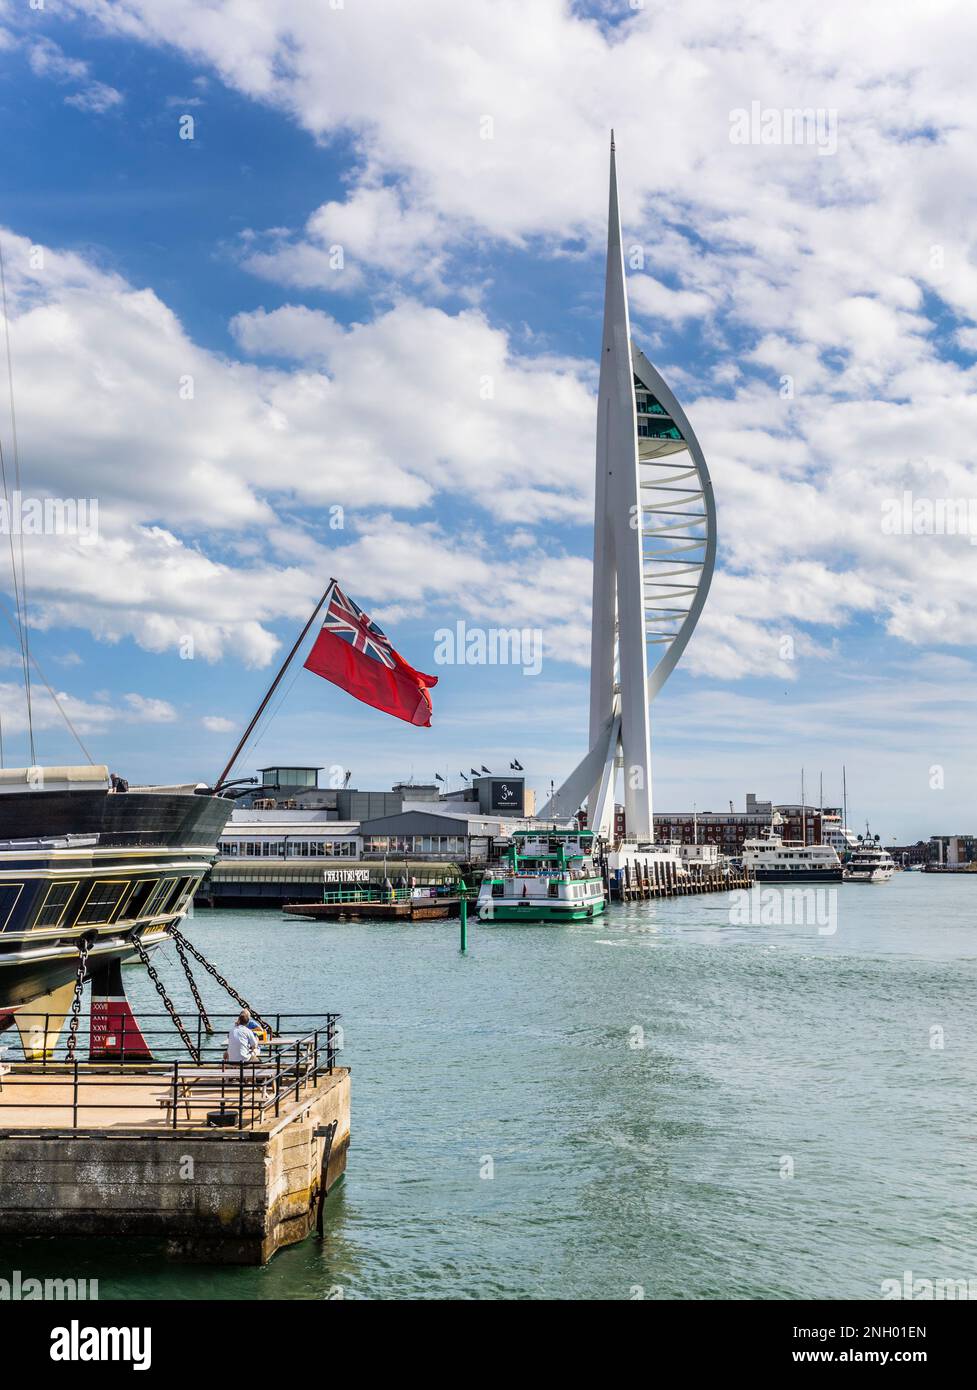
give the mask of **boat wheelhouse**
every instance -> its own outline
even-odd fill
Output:
[[[502,864],[486,870],[477,899],[477,914],[480,921],[566,922],[590,920],[605,911],[606,896],[603,878],[593,862],[597,838],[591,830],[563,829],[529,829],[515,831]]]

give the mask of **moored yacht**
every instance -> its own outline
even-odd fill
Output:
[[[807,882],[840,881],[843,875],[842,864],[835,847],[825,844],[805,844],[799,841],[783,840],[773,824],[760,839],[747,839],[743,846],[743,864],[758,882],[798,883]]]
[[[895,863],[888,851],[881,844],[877,835],[874,839],[859,836],[857,845],[844,865],[844,878],[846,882],[886,882],[891,878],[895,868]]]
[[[824,843],[832,846],[836,851],[843,864],[858,847],[859,839],[855,832],[845,825],[840,815],[822,812],[822,838]]]

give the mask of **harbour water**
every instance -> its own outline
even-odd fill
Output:
[[[353,1067],[353,1140],[346,1179],[328,1198],[326,1241],[306,1240],[260,1269],[195,1268],[168,1262],[152,1246],[63,1241],[0,1245],[1,1277],[98,1278],[101,1298],[878,1298],[886,1278],[977,1279],[977,883],[960,878],[903,873],[886,885],[838,885],[836,926],[730,922],[730,901],[721,894],[613,906],[596,924],[560,927],[470,926],[469,955],[458,954],[458,922],[327,924],[284,918],[276,911],[198,911],[187,933],[258,1006],[341,1010],[345,1028],[343,1062]],[[126,967],[127,987],[136,1008],[159,1006],[139,967]],[[180,1000],[178,962],[162,955],[159,966]]]

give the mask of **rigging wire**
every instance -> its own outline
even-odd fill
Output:
[[[13,540],[12,515],[5,462],[0,439],[0,472],[7,509],[8,534],[13,582],[24,677],[31,766],[36,763],[30,673],[31,658],[29,644],[23,528],[19,527],[20,574],[19,586]],[[0,295],[4,323],[14,475],[15,495],[19,500],[21,488],[19,450],[18,446],[10,334],[3,249],[0,242]]]
[[[287,699],[300,675],[303,668],[300,667],[295,673],[274,707],[270,710],[256,734],[247,747],[242,750],[241,757],[246,753],[253,755],[262,740]]]
[[[54,690],[49,683],[35,656],[31,652],[30,662],[38,674],[53,702],[73,737],[90,765],[95,765],[95,761],[81,738],[68,714]],[[16,632],[14,620],[4,604],[0,609],[12,630]],[[0,766],[3,766],[2,750],[2,721],[0,721]]]

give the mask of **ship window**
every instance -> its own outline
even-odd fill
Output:
[[[182,892],[182,887],[185,880],[171,878],[164,881],[165,889],[155,909],[156,915],[175,910]]]
[[[88,925],[108,922],[119,904],[128,886],[127,880],[96,881],[92,887],[77,918],[76,925]]]
[[[201,880],[195,876],[188,876],[181,881],[179,890],[172,904],[172,909],[185,908],[188,900],[192,898]]]
[[[173,878],[167,878],[159,881],[153,892],[146,901],[142,915],[149,917],[157,915],[164,910],[164,900],[168,899],[171,891],[177,880]]]
[[[134,919],[139,917],[142,913],[144,905],[154,887],[158,884],[159,880],[155,878],[136,881],[121,911],[119,916],[126,919]]]
[[[80,881],[59,882],[51,884],[34,921],[33,928],[58,928],[61,924],[69,902]]]
[[[0,886],[0,931],[5,930],[24,887],[23,883],[7,883]]]

